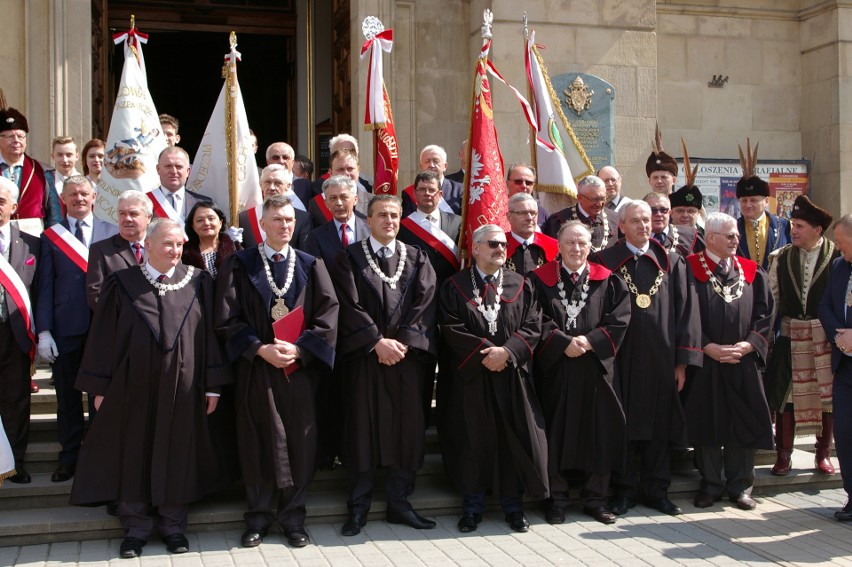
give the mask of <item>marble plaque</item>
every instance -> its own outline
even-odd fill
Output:
[[[615,109],[614,105],[615,87],[596,76],[582,73],[567,73],[551,78],[552,85],[560,101],[561,111],[567,119],[593,165],[595,172],[603,166],[615,164],[614,150],[615,146]]]

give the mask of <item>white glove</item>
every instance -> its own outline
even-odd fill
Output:
[[[49,363],[53,363],[58,355],[58,349],[50,331],[45,330],[40,332],[38,335],[38,344],[37,348],[39,357]]]
[[[234,242],[242,244],[243,240],[243,228],[239,228],[234,226],[232,226],[227,229],[227,233]]]

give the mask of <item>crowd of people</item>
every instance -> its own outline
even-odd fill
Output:
[[[832,408],[852,404],[852,214],[833,223],[832,215],[801,195],[788,219],[769,213],[769,183],[754,174],[757,157],[748,147],[737,192],[742,217],[705,212],[688,156],[684,156],[686,185],[674,191],[679,164],[657,146],[646,163],[650,192],[640,200],[622,195],[619,170],[609,165],[579,181],[577,203],[549,214],[536,197],[534,168],[520,163],[507,169],[509,231],[490,223],[472,232],[471,266],[461,266],[458,248],[465,171],[447,175],[447,152],[436,144],[422,148],[415,182],[397,196],[376,194],[360,174],[358,140],[344,133],[332,139],[329,171],[312,181],[312,164],[282,141],[269,145],[260,178],[264,204],[241,212],[233,227],[220,204],[184,188],[191,166],[173,117],[161,118],[170,143],[157,159],[160,185],[149,192],[127,191],[118,198],[118,226],[93,217],[92,210],[105,144],[95,139],[84,145],[80,175],[75,141],[64,137],[53,141],[53,170],[26,155],[27,122],[17,110],[0,111],[0,377],[0,415],[10,450],[0,450],[10,482],[30,483],[25,461],[30,417],[31,366],[36,354],[52,366],[58,405],[59,463],[51,481],[73,481],[72,504],[109,507],[126,530],[120,557],[138,557],[156,526],[170,553],[187,552],[187,504],[242,479],[246,494],[244,546],[258,546],[277,521],[291,546],[307,546],[306,495],[316,470],[344,466],[348,477],[348,516],[340,531],[345,537],[361,533],[371,508],[376,468],[386,469],[387,521],[423,530],[436,526],[408,503],[424,460],[426,427],[436,424],[444,466],[461,499],[460,533],[477,531],[490,493],[496,496],[511,530],[528,532],[524,501],[541,500],[547,523],[563,524],[576,486],[584,514],[610,525],[640,502],[668,515],[683,513],[669,498],[671,450],[692,446],[701,484],[693,505],[710,508],[725,496],[740,509],[753,510],[754,451],[776,449],[775,475],[789,475],[794,435],[816,434],[815,470],[825,475],[836,473],[830,458],[833,435],[846,490],[852,495],[852,415]],[[23,229],[32,220],[44,226],[40,239]],[[837,520],[852,521],[852,502],[836,513]],[[83,392],[88,396],[89,430],[84,427]]]

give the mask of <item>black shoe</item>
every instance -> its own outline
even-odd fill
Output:
[[[852,521],[852,501],[848,501],[844,507],[840,510],[836,511],[834,514],[835,519],[841,522],[847,522]]]
[[[711,507],[719,499],[715,496],[705,492],[700,492],[696,494],[693,501],[695,506],[702,509]]]
[[[133,537],[125,537],[120,546],[120,557],[124,559],[128,559],[141,556],[143,547],[146,543],[146,541]]]
[[[162,537],[168,551],[173,554],[180,554],[188,552],[189,543],[184,534],[177,533]]]
[[[566,518],[564,509],[558,506],[553,506],[545,510],[545,520],[550,524],[563,524]]]
[[[54,472],[51,477],[51,482],[64,482],[70,480],[74,476],[76,467],[76,463],[72,463],[68,464],[64,463],[60,463],[56,470]]]
[[[411,509],[405,512],[398,512],[388,509],[386,519],[388,523],[397,524],[404,524],[416,529],[431,529],[436,526],[436,522],[420,516],[415,510]]]
[[[469,533],[475,531],[482,520],[481,514],[465,512],[458,522],[458,528],[461,533]]]
[[[318,470],[329,471],[335,470],[337,466],[337,461],[334,455],[328,456],[328,455],[320,458],[317,466]]]
[[[116,517],[118,516],[118,501],[112,501],[106,504],[106,513],[111,516]]]
[[[242,547],[255,547],[261,544],[268,531],[266,528],[249,528],[242,533],[241,541]]]
[[[616,522],[617,516],[611,511],[602,505],[592,508],[584,508],[584,513],[589,516],[593,517],[597,521],[603,524],[612,524]]]
[[[747,511],[754,510],[757,505],[756,501],[748,494],[744,493],[730,499],[734,502],[739,509]]]
[[[366,523],[366,514],[356,513],[352,513],[342,527],[341,534],[347,537],[358,535]]]
[[[668,515],[674,516],[682,514],[682,510],[670,500],[665,497],[659,499],[646,501],[646,505]]]
[[[288,528],[284,528],[284,534],[287,538],[288,543],[293,547],[298,548],[307,546],[310,541],[309,537],[303,525]]]
[[[16,462],[15,465],[16,474],[8,478],[7,480],[13,483],[20,484],[27,484],[31,483],[31,478],[30,474],[26,470],[22,462]]]
[[[528,532],[530,524],[522,511],[505,514],[505,520],[513,531],[520,533],[524,533]]]
[[[610,507],[610,511],[617,516],[620,516],[626,514],[628,510],[635,507],[635,501],[625,496],[619,496],[614,499]]]

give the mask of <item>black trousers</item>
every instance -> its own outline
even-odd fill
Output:
[[[28,353],[22,352],[16,341],[9,322],[0,323],[0,414],[5,432],[11,446],[16,463],[23,462],[27,450],[30,424],[31,393],[30,388],[31,376],[30,372],[31,362]]]
[[[271,483],[262,485],[254,485],[246,486],[246,495],[248,510],[244,515],[247,527],[254,530],[267,530],[272,524],[275,518],[279,523],[285,529],[304,525],[306,514],[305,500],[307,488],[292,486],[280,490]],[[273,499],[276,493],[280,493],[276,513],[274,517],[270,510]]]
[[[52,370],[57,401],[57,418],[58,438],[61,448],[59,455],[59,462],[70,465],[76,463],[84,431],[85,418],[81,392],[73,387],[80,367],[85,343],[85,337],[55,337],[59,353],[52,365]],[[88,400],[90,421],[94,416],[94,394]]]
[[[630,441],[627,447],[625,472],[619,475],[614,475],[617,496],[624,496],[634,500],[641,494],[645,500],[656,500],[667,497],[668,489],[671,483],[670,460],[670,454],[667,441],[653,440],[645,441]]]
[[[843,483],[843,487],[850,499],[852,499],[852,357],[843,356],[839,366],[834,375],[833,386],[833,412],[835,448],[840,467]]]
[[[150,505],[146,503],[136,502],[118,501],[118,515],[125,532],[125,537],[133,537],[147,541],[154,527],[154,518],[151,513]],[[178,534],[185,534],[187,529],[187,519],[188,509],[186,505],[176,504],[160,504],[157,509],[157,524],[162,537]]]
[[[388,511],[404,513],[412,509],[407,499],[414,492],[415,471],[392,467],[388,469],[386,483],[387,507]],[[373,470],[360,472],[349,472],[349,499],[347,503],[350,513],[366,515],[370,509],[372,500],[373,482]]]

